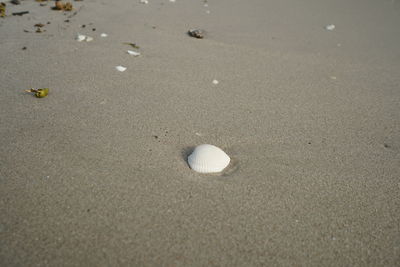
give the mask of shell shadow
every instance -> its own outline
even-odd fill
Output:
[[[190,168],[190,167],[187,160],[189,155],[194,151],[195,147],[193,146],[188,146],[190,147],[186,147],[181,150],[181,156],[184,161],[189,168]]]

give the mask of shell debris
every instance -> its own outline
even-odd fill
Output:
[[[188,32],[189,36],[200,39],[203,39],[205,34],[205,31],[200,29],[190,29]]]
[[[121,66],[117,66],[115,67],[118,71],[123,72],[128,68]]]
[[[103,37],[107,37],[109,35],[105,33],[101,33],[101,35],[99,36]]]
[[[88,36],[80,34],[78,34],[75,39],[79,42],[85,41],[88,42],[93,41],[93,37]]]
[[[215,79],[211,82],[215,85],[219,84],[219,81]]]
[[[148,4],[149,3],[148,0],[140,0],[139,3],[144,4]]]
[[[330,24],[326,26],[325,25],[325,29],[331,31],[333,31],[335,29],[335,25],[334,24]]]
[[[140,56],[141,55],[140,52],[133,51],[131,50],[127,50],[127,52],[128,54],[136,57],[136,56]]]
[[[75,39],[79,42],[81,42],[85,40],[86,38],[86,36],[84,35],[78,34]]]

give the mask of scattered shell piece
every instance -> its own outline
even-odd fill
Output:
[[[217,173],[222,171],[228,166],[230,162],[230,158],[224,151],[217,147],[212,145],[207,144],[203,144],[196,147],[192,153],[188,158],[188,163],[191,169],[197,172],[202,173]]]
[[[123,72],[128,68],[121,66],[117,66],[115,67],[118,71]]]
[[[84,35],[78,34],[75,39],[79,42],[81,42],[85,40],[86,38],[86,36]]]
[[[336,80],[338,78],[335,76],[331,76],[329,77],[333,80]]]
[[[175,3],[177,1],[175,0],[169,0],[169,2]]]
[[[88,36],[80,34],[78,34],[75,39],[79,42],[80,42],[84,41],[89,42],[94,40],[93,37]]]
[[[144,4],[148,4],[149,3],[148,0],[140,0],[139,3]]]
[[[326,26],[325,25],[325,29],[331,31],[335,29],[335,25],[331,24]]]
[[[211,82],[216,85],[219,84],[219,81],[215,79]]]
[[[139,56],[140,54],[140,52],[133,51],[131,50],[127,50],[127,53],[133,56]]]
[[[109,35],[105,33],[101,33],[101,35],[99,36],[103,37],[107,37]]]
[[[192,37],[201,39],[204,38],[204,34],[205,34],[204,30],[198,29],[190,29],[188,32],[188,34]]]

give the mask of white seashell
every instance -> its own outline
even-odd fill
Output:
[[[123,72],[128,68],[121,66],[117,66],[115,67],[118,71]]]
[[[93,41],[93,37],[87,36],[86,37],[86,42],[90,42]]]
[[[140,54],[140,52],[133,51],[131,50],[127,50],[127,53],[134,56],[139,56]]]
[[[148,0],[140,0],[139,2],[143,4],[148,4],[149,3]]]
[[[177,1],[175,0],[169,0],[169,2],[173,2],[173,3]]]
[[[219,81],[214,79],[212,82],[212,83],[216,85],[219,84]]]
[[[85,40],[86,38],[86,36],[84,35],[78,34],[75,39],[79,42],[81,42]]]
[[[212,145],[207,144],[203,144],[196,147],[192,153],[188,158],[188,163],[191,169],[197,172],[202,173],[216,173],[220,172],[228,166],[230,162],[230,158],[224,151],[217,147]]]
[[[335,25],[331,24],[326,26],[325,25],[325,29],[331,31],[335,29]]]
[[[107,37],[109,35],[105,33],[101,33],[101,35],[99,36],[103,37]]]

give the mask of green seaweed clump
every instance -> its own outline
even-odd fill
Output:
[[[49,91],[49,88],[36,89],[32,88],[28,90],[25,91],[28,92],[35,93],[35,96],[39,98],[43,98],[47,96]]]

